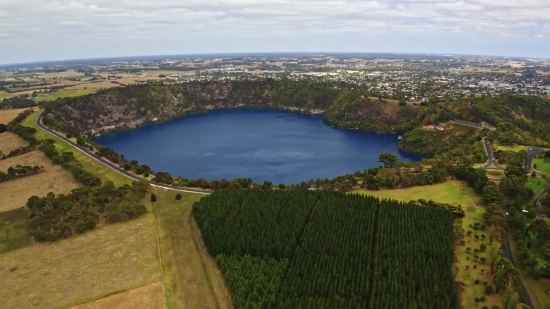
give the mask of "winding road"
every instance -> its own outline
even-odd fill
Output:
[[[142,178],[136,176],[128,172],[114,164],[98,156],[93,153],[87,148],[82,146],[75,143],[63,136],[51,130],[42,124],[42,120],[44,111],[42,111],[36,119],[35,122],[36,126],[42,130],[67,143],[89,157],[110,169],[126,177],[136,181],[143,181],[147,182],[152,186],[176,191],[208,195],[212,192],[206,192],[201,190],[193,189],[185,189],[157,182],[146,180]]]

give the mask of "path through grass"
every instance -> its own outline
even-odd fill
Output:
[[[154,211],[157,222],[157,234],[159,239],[162,262],[162,274],[165,292],[165,299],[167,308],[232,308],[231,302],[227,296],[221,275],[213,263],[208,263],[208,256],[204,256],[206,263],[201,258],[201,251],[194,241],[189,220],[193,202],[199,199],[204,195],[185,193],[180,193],[184,196],[180,201],[175,200],[176,192],[156,189],[158,201],[153,204]]]

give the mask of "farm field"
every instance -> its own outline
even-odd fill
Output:
[[[0,212],[0,254],[1,254],[27,246],[32,244],[32,236],[30,235],[30,231],[28,227],[28,212],[23,208],[19,208],[8,211]]]
[[[542,191],[545,187],[547,183],[547,180],[539,176],[538,176],[534,178],[530,176],[527,177],[527,181],[525,184],[526,187],[531,189],[534,191],[535,195],[536,196],[542,192]]]
[[[213,260],[206,251],[200,251],[193,238],[189,221],[193,202],[199,200],[203,195],[187,193],[182,192],[183,197],[180,201],[175,200],[176,192],[155,188],[158,200],[154,203],[153,208],[157,223],[157,234],[159,239],[162,262],[162,279],[164,284],[166,308],[232,308],[231,300],[228,296],[223,280]],[[204,264],[200,253],[204,255]]]
[[[533,160],[533,164],[536,164],[537,166],[536,170],[543,173],[550,175],[550,162],[545,162],[544,159],[540,158],[536,158]]]
[[[0,124],[4,124],[6,125],[11,121],[20,113],[26,109],[12,109],[10,110],[0,110]]]
[[[45,139],[50,138],[55,140],[56,149],[60,152],[69,151],[73,152],[75,157],[82,165],[84,169],[101,178],[102,182],[112,181],[117,187],[124,184],[130,184],[132,181],[124,176],[105,167],[105,166],[72,147],[68,144],[45,132],[36,127],[35,121],[41,111],[37,111],[22,121],[21,125],[38,129],[35,135],[38,139]]]
[[[0,91],[0,99],[7,98],[11,97],[12,96],[8,93],[4,91]]]
[[[70,174],[57,165],[53,165],[42,152],[36,150],[21,155],[3,160],[0,160],[0,171],[6,171],[9,167],[17,165],[44,166],[44,172],[26,177],[0,183],[0,212],[22,207],[26,204],[28,198],[34,195],[43,196],[52,191],[57,194],[64,193],[69,193],[72,189],[82,186],[74,180]]]
[[[110,225],[95,231],[52,243],[43,243],[0,255],[0,270],[2,277],[0,284],[0,297],[3,309],[18,308],[55,308],[66,307],[149,284],[160,281],[158,253],[153,215],[149,214],[142,218],[123,223]]]
[[[159,281],[154,283],[122,292],[109,296],[72,307],[70,309],[101,309],[105,308],[114,309],[164,309],[164,300],[162,287],[162,283]]]
[[[85,90],[63,89],[65,90],[61,90],[54,92],[46,94],[47,93],[39,93],[38,96],[38,101],[56,100],[57,98],[70,97],[80,96],[92,93],[94,91],[90,90]]]
[[[422,199],[431,200],[442,203],[459,204],[463,206],[479,204],[479,197],[476,196],[473,190],[465,183],[458,181],[448,181],[443,183],[426,186],[422,186],[400,189],[369,190],[363,189],[355,189],[350,192],[359,193],[367,195],[372,195],[379,198],[390,198],[408,202],[408,201]]]
[[[28,143],[20,138],[16,135],[10,132],[5,132],[0,134],[0,152],[1,152],[6,155],[12,150],[13,150],[22,146],[26,146],[29,144]]]

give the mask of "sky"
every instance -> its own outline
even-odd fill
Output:
[[[372,1],[354,0],[150,0],[0,0],[0,64],[56,60],[148,55],[215,53],[303,52],[371,52],[463,54],[550,58],[550,0],[426,0]]]

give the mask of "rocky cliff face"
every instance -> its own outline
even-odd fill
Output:
[[[182,117],[188,114],[217,109],[242,108],[270,108],[302,113],[325,114],[326,123],[348,128],[359,127],[370,131],[391,132],[395,131],[400,119],[398,103],[367,99],[359,90],[352,91],[332,85],[308,82],[275,81],[261,81],[259,82],[215,83],[194,83],[166,86],[138,86],[110,89],[92,95],[70,99],[55,105],[51,110],[48,116],[64,123],[81,135],[90,136],[142,126],[148,124]]]

